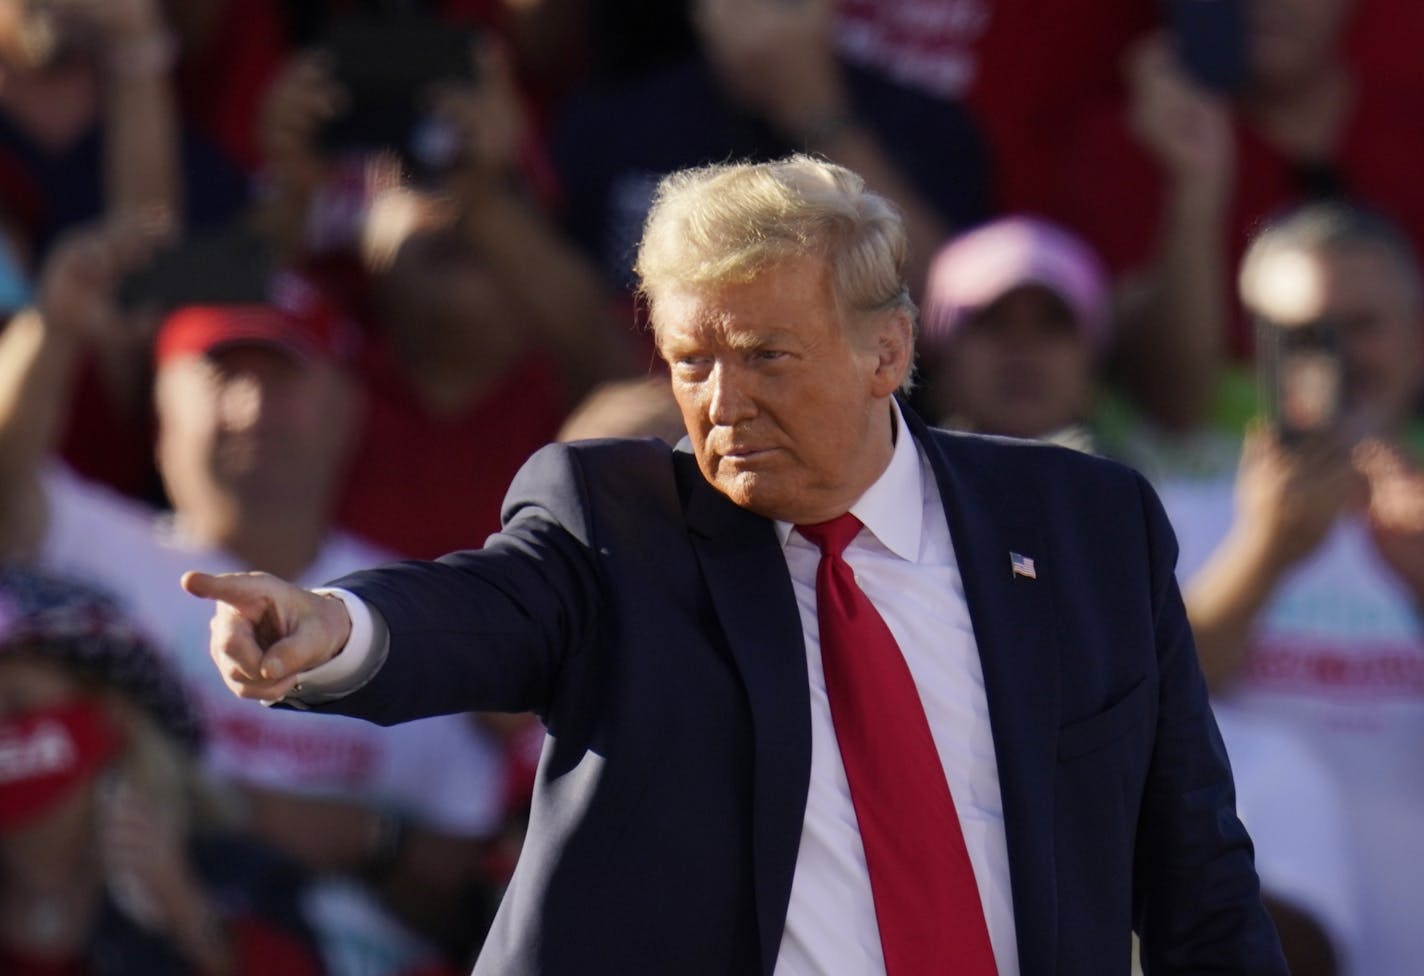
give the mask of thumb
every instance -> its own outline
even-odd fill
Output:
[[[337,639],[329,628],[325,627],[316,618],[304,618],[293,631],[269,646],[263,655],[261,663],[261,676],[269,681],[276,681],[308,671],[330,660],[343,646],[344,642]]]

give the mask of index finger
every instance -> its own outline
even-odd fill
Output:
[[[272,604],[274,596],[275,578],[263,573],[235,573],[211,574],[199,571],[187,571],[180,579],[180,585],[185,591],[194,596],[229,604],[243,616],[255,622],[263,617]]]

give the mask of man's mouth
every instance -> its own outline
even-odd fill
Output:
[[[751,461],[770,454],[775,449],[768,447],[761,448],[753,447],[735,447],[718,452],[724,460],[735,461]]]

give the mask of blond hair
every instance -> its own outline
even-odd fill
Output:
[[[886,198],[866,188],[863,178],[846,168],[803,154],[770,162],[716,164],[674,172],[661,180],[647,218],[635,266],[640,296],[646,301],[655,334],[658,329],[658,302],[672,288],[715,286],[752,280],[769,268],[798,257],[820,257],[828,265],[834,300],[844,322],[851,314],[904,309],[913,327],[916,312],[902,273],[909,245],[900,211]]]

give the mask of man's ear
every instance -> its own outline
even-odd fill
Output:
[[[876,364],[872,380],[872,389],[876,396],[890,396],[901,387],[909,373],[913,363],[914,351],[914,334],[909,312],[901,307],[882,313],[874,327]]]

